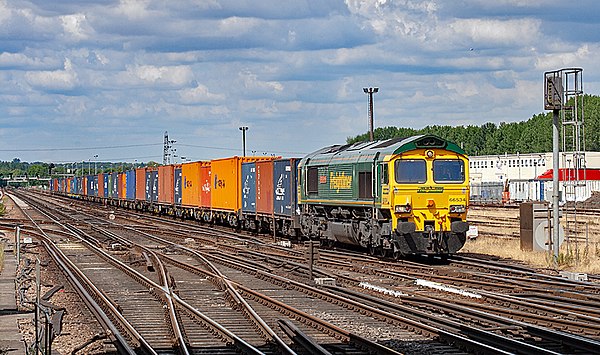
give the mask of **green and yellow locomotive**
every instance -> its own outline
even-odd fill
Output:
[[[298,204],[302,234],[320,240],[325,247],[336,242],[365,247],[373,254],[398,257],[414,254],[445,255],[457,252],[465,243],[468,224],[466,220],[469,194],[468,158],[463,150],[455,144],[433,135],[421,135],[413,137],[326,147],[303,158],[299,163],[298,194]]]

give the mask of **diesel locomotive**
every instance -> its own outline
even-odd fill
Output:
[[[325,244],[337,242],[365,247],[372,254],[398,257],[411,254],[451,254],[456,252],[464,245],[468,228],[467,215],[469,190],[468,177],[468,160],[463,150],[455,144],[432,135],[423,135],[414,137],[327,147],[306,156],[299,162],[299,203],[302,234],[320,240]]]
[[[55,179],[51,180],[51,190],[76,198],[100,202],[104,204],[215,223],[258,232],[265,232],[289,238],[318,239],[325,248],[335,244],[350,245],[364,248],[374,255],[399,257],[412,254],[446,255],[457,252],[465,243],[468,228],[467,215],[469,191],[468,159],[464,151],[454,143],[432,135],[419,135],[412,137],[325,147],[302,158],[236,157],[155,167],[139,168],[124,172]]]

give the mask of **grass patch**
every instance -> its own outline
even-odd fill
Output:
[[[477,253],[491,255],[518,260],[535,267],[546,268],[554,268],[552,257],[546,252],[521,251],[520,246],[520,239],[504,239],[484,237],[480,237],[475,240],[468,240],[460,252],[471,253]],[[589,244],[587,250],[584,245],[579,245],[579,255],[573,250],[567,251],[565,243],[559,254],[558,263],[558,269],[579,272],[594,274],[600,274],[600,243],[596,242]]]
[[[6,206],[4,204],[3,200],[0,200],[0,217],[4,216],[6,213]]]

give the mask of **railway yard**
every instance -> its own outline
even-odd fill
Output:
[[[467,243],[461,252],[444,260],[436,258],[383,259],[348,250],[322,249],[311,256],[308,243],[277,240],[272,236],[238,233],[193,222],[136,213],[30,190],[11,190],[12,199],[4,198],[8,213],[0,221],[0,227],[8,241],[6,254],[13,254],[14,226],[20,224],[22,236],[33,240],[22,246],[16,280],[18,312],[31,313],[36,302],[36,259],[40,266],[40,325],[38,335],[40,349],[65,354],[136,353],[159,354],[430,354],[447,353],[591,354],[600,353],[600,279],[597,272],[589,272],[587,281],[574,281],[561,277],[555,269],[505,258],[515,255],[481,251],[491,246],[485,240],[502,241],[499,247],[508,253],[519,237],[518,208],[470,207],[469,221],[479,227],[479,239]],[[580,220],[586,223],[589,236],[587,253],[598,259],[599,214],[582,210]],[[36,332],[30,316],[18,322],[26,344],[33,352]]]

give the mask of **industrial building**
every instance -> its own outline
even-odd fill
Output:
[[[470,173],[471,201],[496,202],[503,200],[503,192],[508,191],[510,200],[515,201],[538,200],[550,200],[552,188],[552,152],[545,153],[511,154],[476,156],[471,156],[469,161]],[[579,166],[586,167],[579,172],[579,178],[575,179],[573,173],[568,173],[568,169],[572,171],[576,165],[573,161],[573,153],[561,153],[560,160],[561,179],[560,197],[561,201],[569,201],[573,200],[582,201],[590,197],[592,192],[600,191],[600,152],[586,152]],[[565,176],[571,176],[571,180],[580,180],[575,184],[571,182],[566,182]],[[564,185],[573,185],[564,192]]]

